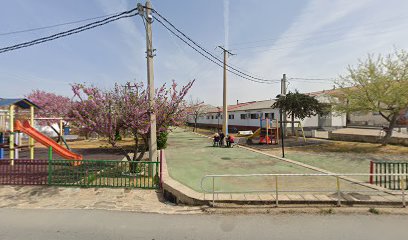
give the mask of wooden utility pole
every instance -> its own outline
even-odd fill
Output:
[[[223,125],[222,130],[226,137],[228,134],[228,110],[227,105],[228,107],[227,96],[227,60],[229,55],[234,55],[229,51],[221,46],[218,46],[219,48],[223,50],[224,56],[224,61],[223,68],[224,66],[223,73]]]
[[[152,21],[153,19],[151,13],[151,8],[152,8],[150,0],[146,0],[145,8],[138,3],[139,14],[142,13],[142,17],[146,19],[146,44],[147,66],[147,74],[149,97],[149,106],[150,126],[149,149],[149,161],[157,161],[157,146],[156,125],[156,115],[154,111],[155,105],[154,97],[155,97],[154,79],[153,64],[154,51],[152,44]]]

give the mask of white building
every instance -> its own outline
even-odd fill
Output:
[[[266,100],[262,101],[256,101],[243,103],[239,103],[235,105],[228,105],[228,125],[230,130],[236,129],[237,130],[255,130],[259,128],[261,119],[279,119],[279,109],[273,109],[272,106],[275,101],[273,100]],[[305,130],[327,129],[341,128],[346,126],[346,114],[337,114],[332,112],[332,113],[326,116],[312,116],[301,121],[302,125]],[[217,128],[222,129],[222,107],[207,108],[209,109],[205,113],[200,116],[197,121],[198,126]],[[309,93],[309,95],[314,96],[321,102],[329,103],[329,99],[327,94],[331,91],[323,91],[321,92]],[[194,119],[191,115],[189,118],[189,124],[194,124]],[[295,121],[299,121],[299,119],[295,119]],[[289,117],[287,120],[290,121]]]

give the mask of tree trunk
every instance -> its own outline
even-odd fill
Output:
[[[382,145],[385,146],[388,144],[392,136],[393,128],[394,130],[397,120],[398,114],[393,114],[390,120],[389,125],[387,129],[384,129],[386,133],[386,134],[382,140]]]
[[[295,130],[294,117],[294,113],[292,113],[291,116],[291,122],[292,120],[291,126],[292,132],[292,136],[295,136]]]
[[[195,117],[194,120],[194,125],[193,132],[196,132],[197,125],[197,121],[198,117]]]
[[[51,125],[48,126],[57,134],[57,138],[56,142],[59,143],[60,143],[61,139],[61,135],[60,132]]]

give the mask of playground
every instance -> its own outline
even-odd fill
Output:
[[[213,174],[240,174],[285,173],[320,173],[316,171],[272,157],[237,147],[231,148],[227,148],[213,147],[210,139],[193,133],[187,130],[181,128],[177,128],[169,135],[168,146],[166,150],[166,159],[169,173],[171,177],[198,192],[202,192],[200,183],[202,178],[206,175]],[[309,176],[307,177],[288,177],[283,179],[280,183],[282,191],[289,191],[294,190],[311,192],[323,189],[336,189],[336,182],[334,177],[325,177]],[[228,178],[218,180],[216,190],[230,191],[265,190],[273,189],[275,183],[273,178],[263,177],[255,177],[250,179]],[[345,189],[359,191],[367,188],[354,183],[341,180],[340,183]],[[205,189],[211,189],[211,182],[205,181],[203,185]]]
[[[102,141],[91,142],[82,140],[75,142],[69,146],[65,140],[61,120],[60,125],[59,143],[54,139],[41,132],[34,127],[36,105],[28,99],[0,99],[0,180],[0,184],[10,185],[44,185],[90,187],[117,187],[140,188],[157,188],[159,184],[159,162],[148,162],[140,161],[134,164],[127,161],[122,161],[124,157],[121,151],[101,145]],[[126,149],[126,145],[130,141],[122,141],[122,151]]]

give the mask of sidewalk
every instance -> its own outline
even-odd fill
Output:
[[[200,207],[182,206],[176,206],[170,203],[165,203],[161,195],[154,190],[129,189],[93,188],[70,188],[29,186],[0,186],[0,208],[33,209],[97,209],[106,210],[129,211],[152,213],[173,214],[194,214],[202,212]]]

